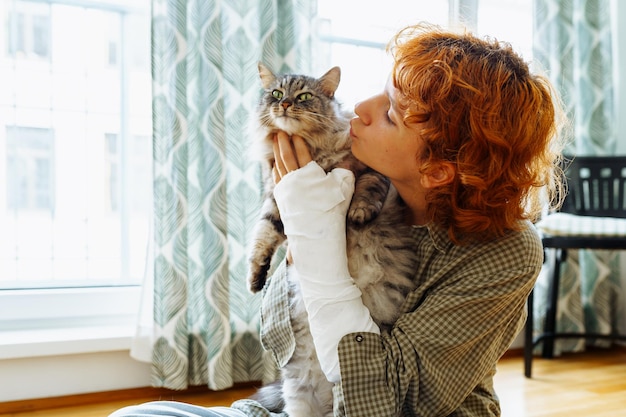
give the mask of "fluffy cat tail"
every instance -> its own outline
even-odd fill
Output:
[[[282,385],[282,381],[279,380],[262,387],[254,394],[250,398],[260,403],[265,408],[271,412],[275,413],[279,413],[284,410],[285,404],[283,397]]]

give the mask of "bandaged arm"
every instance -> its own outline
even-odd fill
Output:
[[[311,332],[322,369],[329,381],[337,383],[341,380],[337,347],[342,337],[353,332],[371,332],[380,334],[380,330],[372,319],[369,311],[363,304],[360,291],[351,277],[348,269],[346,249],[346,215],[354,189],[354,174],[350,171],[339,167],[327,174],[316,162],[310,162],[305,166],[286,175],[275,187],[274,194],[288,240],[288,245],[293,261],[293,266],[300,282],[302,294],[308,315]]]

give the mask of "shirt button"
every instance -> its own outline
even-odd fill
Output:
[[[363,341],[363,336],[359,334],[355,336],[355,341],[359,343]]]

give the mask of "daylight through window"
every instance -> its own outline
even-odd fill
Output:
[[[0,76],[3,86],[0,90],[0,248],[0,288],[40,288],[139,284],[143,276],[151,212],[151,106],[149,0],[103,1],[48,1],[0,0],[0,17],[3,23],[0,35]]]

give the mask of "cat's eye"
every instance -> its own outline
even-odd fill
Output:
[[[283,98],[283,94],[284,95],[282,91],[276,89],[272,91],[272,95],[274,98],[279,100]]]
[[[310,100],[313,96],[313,94],[309,92],[304,92],[306,93],[300,93],[302,94],[298,95],[298,100],[301,101],[305,101]]]

